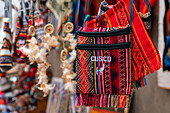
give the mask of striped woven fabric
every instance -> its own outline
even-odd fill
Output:
[[[27,23],[26,19],[23,19],[23,24],[23,29],[21,29],[20,23],[21,21],[19,21],[19,17],[17,20],[17,25],[16,30],[17,28],[15,38],[14,48],[13,59],[14,57],[14,62],[23,63],[28,62],[28,58],[21,52],[20,47],[27,44],[27,43],[26,41],[30,39],[30,37],[28,33],[28,27],[32,25],[32,15],[29,15],[29,19]]]
[[[145,84],[145,79],[143,78],[144,76],[149,74],[149,70],[152,73],[157,70],[161,68],[161,62],[159,54],[155,46],[147,32],[139,15],[135,7],[134,6],[133,12],[132,33],[132,65],[133,71],[132,69],[133,75],[133,81],[143,81],[142,85],[143,84]],[[85,27],[93,28],[102,27],[109,27],[109,28],[121,26],[122,27],[128,24],[129,22],[129,6],[125,5],[129,3],[127,3],[122,0],[120,0],[120,1],[106,12],[100,16],[87,16],[85,22]]]
[[[12,67],[12,60],[13,60],[11,56],[11,29],[9,27],[9,18],[3,18],[4,25],[3,30],[2,39],[3,37],[2,47],[0,51],[0,71],[4,72],[8,70]]]

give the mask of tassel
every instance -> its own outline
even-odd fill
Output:
[[[77,94],[75,94],[76,104],[78,107],[78,103]]]
[[[95,106],[96,98],[95,100],[96,96],[95,94],[92,98],[92,104],[93,108]]]
[[[110,93],[108,96],[107,107],[110,107]]]
[[[86,106],[101,107],[107,107],[120,108],[124,108],[129,107],[130,103],[129,105],[129,99],[130,99],[129,95],[118,95],[102,94],[96,94],[98,95],[94,94],[76,94],[76,101],[79,103],[76,105],[80,106],[84,106],[82,105]],[[78,97],[80,98],[77,98]]]
[[[145,77],[143,78],[144,80],[144,85],[147,86],[147,82]]]
[[[81,101],[83,101],[81,93],[79,99],[80,97],[80,106],[84,105],[83,104],[83,102]]]
[[[102,107],[102,104],[103,100],[102,102],[103,96],[104,95],[100,95],[100,107]]]

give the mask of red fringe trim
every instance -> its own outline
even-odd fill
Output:
[[[85,106],[100,107],[106,107],[121,108],[129,108],[130,102],[130,95],[119,95],[103,94],[76,94],[77,107],[78,106]]]

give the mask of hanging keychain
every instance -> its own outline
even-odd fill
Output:
[[[63,39],[63,49],[60,54],[60,59],[61,61],[65,61],[66,60],[68,55],[68,51],[65,46],[65,42]],[[68,22],[64,25],[63,29],[64,33],[69,33],[73,31],[74,27],[72,23],[71,22]],[[70,5],[68,2],[68,10],[70,10]],[[63,12],[64,10],[64,5],[63,3],[62,10]],[[68,17],[68,21],[69,19],[69,12],[71,11],[68,11],[68,16],[67,14]]]
[[[69,13],[71,8],[70,7],[70,1],[68,4],[68,21],[64,26],[63,28],[64,32],[69,33],[71,33],[73,31],[74,27],[74,26],[70,21],[69,17]]]
[[[34,37],[36,32],[35,27],[33,25],[33,21],[34,23],[33,18],[35,17],[31,16],[32,20],[32,25],[29,27],[28,32],[31,37]],[[31,12],[33,15],[33,0],[31,0]]]
[[[53,34],[55,29],[54,30],[54,26],[51,24],[52,20],[52,13],[49,9],[48,11],[48,23],[49,24],[45,25],[44,30],[44,32],[49,34],[52,35]],[[49,1],[52,2],[51,0]]]
[[[43,21],[39,8],[39,0],[34,0],[34,4],[36,1],[36,11],[34,13],[34,25],[36,29],[36,38],[40,40],[43,38],[44,32],[44,25]]]

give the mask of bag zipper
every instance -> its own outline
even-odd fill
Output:
[[[78,31],[76,32],[78,36],[93,37],[106,37],[113,36],[124,35],[132,33],[131,32],[131,28],[129,24],[128,27],[127,27],[123,29],[112,30],[108,32],[90,32]]]
[[[108,50],[117,49],[130,48],[131,46],[131,42],[127,42],[123,43],[111,44],[77,44],[76,49],[85,50]]]

